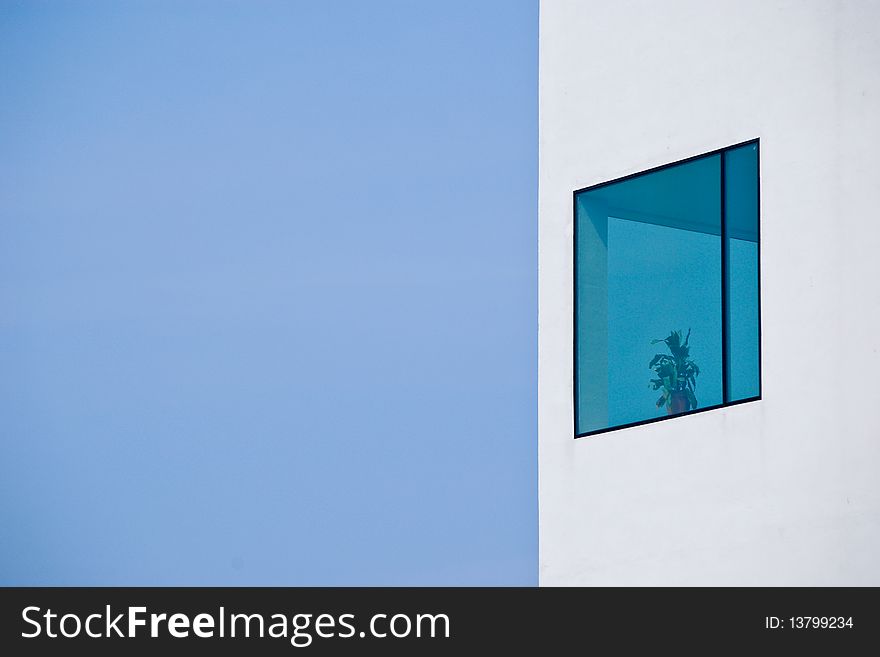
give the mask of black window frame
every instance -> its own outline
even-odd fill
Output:
[[[573,333],[573,433],[575,439],[599,435],[662,421],[676,419],[695,414],[762,400],[763,388],[761,289],[761,192],[760,137],[755,138],[605,181],[574,190],[572,194],[573,239],[572,246],[572,268],[573,306],[572,311]],[[722,372],[722,403],[686,411],[672,415],[660,416],[600,429],[577,433],[579,414],[578,353],[578,322],[577,265],[578,225],[577,200],[579,194],[715,155],[720,156],[720,207],[721,252]],[[758,343],[758,395],[728,402],[728,358],[729,286],[726,282],[728,271],[728,246],[726,209],[725,152],[749,145],[755,145],[757,149],[757,293]]]

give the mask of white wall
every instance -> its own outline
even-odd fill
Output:
[[[542,585],[666,584],[677,585],[880,585],[880,223],[880,2],[734,0],[729,2],[542,0],[540,37],[539,356],[540,578]],[[572,356],[572,190],[756,137],[761,139],[763,401],[573,440]]]

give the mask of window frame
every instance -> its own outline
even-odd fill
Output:
[[[572,271],[573,305],[572,309],[573,343],[572,375],[573,385],[573,433],[575,439],[593,436],[644,425],[761,400],[763,392],[761,289],[761,195],[760,136],[748,140],[671,162],[577,189],[572,192],[573,237],[572,242]],[[721,287],[722,399],[722,403],[686,411],[672,415],[663,415],[605,428],[578,433],[580,401],[578,375],[578,271],[577,267],[578,225],[578,194],[660,171],[714,155],[720,155],[720,175]],[[757,257],[758,395],[728,402],[729,299],[728,270],[728,237],[726,217],[726,189],[725,152],[753,144],[757,147],[756,161],[757,165]]]

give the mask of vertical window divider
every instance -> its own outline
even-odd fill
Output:
[[[729,351],[728,347],[729,337],[729,309],[728,268],[729,264],[728,241],[728,235],[726,217],[726,174],[725,170],[726,150],[720,153],[720,220],[721,242],[721,300],[722,374],[722,403],[726,405],[729,401]]]

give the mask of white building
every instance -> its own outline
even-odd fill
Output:
[[[540,583],[548,585],[880,585],[880,214],[880,1],[687,0],[596,2],[581,0],[542,0],[540,22],[539,319],[539,443]],[[760,139],[761,400],[574,439],[573,191],[756,138]]]

